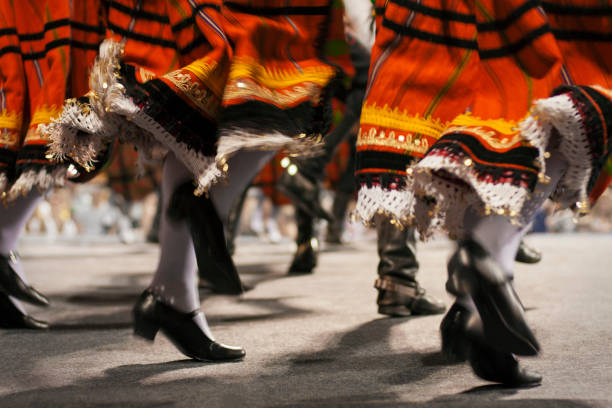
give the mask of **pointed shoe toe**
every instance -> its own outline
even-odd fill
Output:
[[[0,328],[7,329],[21,329],[42,330],[46,330],[50,327],[48,323],[34,318],[24,313],[13,304],[8,295],[4,293],[0,293]]]
[[[48,306],[49,302],[48,298],[31,286],[30,286],[23,281],[10,264],[11,259],[15,261],[15,255],[12,254],[8,256],[0,255],[0,290],[11,296],[23,301],[40,306]]]
[[[476,341],[472,341],[469,352],[469,360],[471,367],[476,375],[485,380],[502,384],[513,387],[531,387],[539,385],[542,380],[542,376],[538,373],[527,370],[520,367],[519,363],[512,353],[505,352],[501,352]]]
[[[241,347],[234,346],[230,346],[216,342],[212,342],[209,348],[208,360],[221,361],[226,361],[239,360],[244,358],[247,352]]]

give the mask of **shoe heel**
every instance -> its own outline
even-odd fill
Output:
[[[153,341],[156,335],[160,328],[160,324],[156,321],[142,316],[135,316],[134,321],[134,335],[145,339],[151,341]]]

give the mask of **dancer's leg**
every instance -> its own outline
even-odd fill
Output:
[[[189,226],[185,220],[177,221],[168,217],[168,209],[171,198],[176,188],[192,178],[190,171],[170,152],[165,160],[162,179],[162,206],[160,222],[160,256],[157,269],[149,288],[155,295],[161,297],[165,303],[183,313],[189,313],[200,308],[200,302],[197,285],[196,259]],[[194,315],[194,320],[207,336],[214,340],[203,313],[198,313]]]
[[[0,290],[5,293],[0,294],[0,327],[7,328],[26,328],[43,329],[48,327],[47,323],[29,317],[21,304],[15,297],[7,295],[18,289],[21,298],[40,305],[48,304],[47,298],[29,286],[20,261],[15,255],[19,239],[27,221],[44,195],[39,190],[34,189],[24,196],[21,196],[6,206],[0,206],[0,255],[2,259],[2,284]]]
[[[214,185],[210,190],[210,195],[219,216],[223,223],[227,224],[232,207],[254,178],[265,165],[277,153],[274,151],[241,151],[228,160],[228,183],[222,182]]]
[[[162,206],[160,224],[160,258],[157,270],[149,287],[141,296],[133,310],[135,334],[152,341],[160,328],[182,353],[196,360],[236,360],[245,356],[243,348],[226,346],[215,341],[203,313],[199,309],[200,303],[196,279],[196,261],[192,235],[186,218],[176,216],[174,207],[181,205],[175,201],[174,196],[179,196],[184,192],[180,189],[193,177],[183,164],[173,154],[169,154],[164,164],[162,182]],[[200,213],[194,213],[191,217],[206,216],[206,207]]]
[[[522,226],[512,224],[507,217],[499,215],[481,215],[471,208],[467,209],[464,220],[464,228],[466,236],[470,236],[486,249],[490,255],[502,268],[508,278],[513,280],[513,265],[520,242],[537,211],[551,194],[565,170],[567,164],[560,154],[556,152],[546,161],[546,174],[550,178],[548,183],[538,183],[536,190],[530,199],[525,203],[521,218]],[[475,311],[473,300],[468,296],[458,296],[455,301],[469,310]]]
[[[13,297],[38,305],[46,306],[49,302],[47,298],[33,288],[28,284],[16,251],[18,242],[27,221],[30,217],[43,195],[39,190],[34,189],[5,206],[0,206],[0,290]],[[13,302],[18,309],[23,311],[18,302]]]
[[[467,241],[460,242],[459,249],[449,263],[449,287],[454,292],[465,293],[461,285],[467,285],[467,294],[459,297],[441,324],[443,352],[450,357],[461,359],[468,358],[477,375],[487,380],[516,385],[531,385],[541,382],[541,376],[521,369],[512,352],[523,354],[532,354],[538,351],[539,346],[524,319],[522,306],[510,282],[513,277],[513,262],[522,237],[536,212],[555,189],[567,166],[562,156],[556,151],[547,162],[548,183],[539,183],[534,194],[524,205],[520,221],[525,227],[514,225],[507,219],[498,215],[480,216],[470,210],[466,213],[465,226]],[[465,337],[469,331],[471,340]]]
[[[19,239],[25,227],[26,223],[34,211],[37,205],[43,197],[43,193],[36,189],[34,189],[24,196],[20,196],[15,200],[5,206],[0,204],[0,255],[8,256],[10,252],[16,252]],[[14,258],[11,263],[11,265],[17,274],[27,283],[20,261]]]
[[[491,215],[485,216],[477,214],[474,210],[468,209],[465,216],[464,223],[466,233],[483,246],[502,268],[509,278],[513,278],[513,267],[519,245],[521,240],[537,211],[554,190],[564,172],[567,165],[560,153],[555,153],[546,162],[546,173],[549,178],[549,183],[538,183],[535,191],[531,198],[525,203],[520,219],[522,226],[512,224],[507,217],[500,215]]]

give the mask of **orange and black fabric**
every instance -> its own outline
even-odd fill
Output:
[[[431,192],[445,190],[447,198],[468,186],[487,209],[506,214],[519,212],[521,204],[542,176],[542,149],[519,128],[536,101],[551,96],[560,85],[599,85],[609,90],[612,71],[612,5],[595,0],[561,0],[544,2],[531,0],[494,1],[490,0],[451,1],[443,0],[379,0],[377,4],[379,26],[371,60],[370,80],[362,113],[357,150],[357,172],[362,188],[362,218],[370,219],[373,212],[384,211],[399,214],[392,205],[411,206],[392,191],[401,191],[416,178],[432,180],[432,185],[416,187],[416,195],[434,195],[431,213],[436,211],[445,197]],[[594,171],[609,153],[607,148],[593,157]],[[413,171],[437,173],[435,178],[413,175]],[[605,101],[598,99],[592,109],[605,109]]]
[[[200,193],[217,178],[216,167],[224,168],[226,156],[242,148],[267,148],[275,150],[290,144],[302,146],[314,141],[326,130],[330,120],[330,90],[335,80],[351,69],[348,48],[344,38],[342,19],[343,3],[337,0],[238,0],[232,1],[170,0],[115,0],[108,3],[107,39],[101,47],[101,57],[94,68],[96,89],[77,104],[72,103],[73,118],[65,118],[66,128],[81,128],[87,117],[75,118],[78,112],[93,110],[102,122],[129,121],[118,126],[141,130],[139,141],[151,136],[154,141],[173,151],[194,173]],[[65,130],[58,130],[51,152],[58,158],[70,156],[85,164],[91,163],[92,154],[70,147],[88,144],[82,134],[77,137]],[[114,75],[109,74],[103,64],[121,67]],[[126,98],[115,93],[119,81]]]
[[[341,33],[330,33],[331,27],[343,27],[329,21],[341,21],[341,8],[335,7],[328,1],[297,1],[244,1],[201,3],[193,2],[191,10],[169,3],[167,11],[180,61],[184,67],[139,85],[136,81],[127,83],[128,92],[143,111],[189,147],[208,155],[214,155],[218,126],[257,132],[278,132],[293,135],[321,133],[328,125],[322,91],[341,70],[327,56],[348,54]],[[127,80],[135,79],[134,67],[147,67],[147,63],[134,58],[126,45],[124,58],[125,64],[122,72]],[[126,36],[129,45],[133,36]],[[170,40],[163,43],[170,47]]]
[[[53,172],[58,173],[62,170],[55,169],[55,164],[46,158],[47,134],[38,126],[49,124],[53,118],[59,115],[65,98],[85,93],[88,89],[88,69],[92,64],[104,33],[101,23],[101,12],[98,0],[87,0],[76,2],[61,0],[48,0],[35,2],[17,2],[2,0],[0,4],[0,166],[1,192],[12,196],[25,192],[34,186],[49,188]]]

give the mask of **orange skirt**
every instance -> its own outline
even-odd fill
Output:
[[[559,0],[540,3],[521,0],[497,1],[491,0],[448,2],[440,0],[383,0],[377,2],[379,24],[371,61],[370,81],[362,113],[357,152],[357,173],[361,185],[357,214],[367,222],[378,212],[386,212],[400,222],[417,224],[425,236],[439,226],[456,234],[461,231],[462,213],[468,205],[517,218],[527,197],[544,174],[545,155],[553,126],[562,135],[564,152],[569,155],[573,145],[589,146],[568,159],[572,176],[561,181],[560,189],[565,191],[564,202],[580,202],[582,207],[611,149],[607,131],[612,110],[608,89],[612,88],[612,7],[595,0]],[[583,130],[580,137],[571,131],[567,123]],[[598,85],[603,88],[580,88],[575,85]],[[557,98],[543,99],[558,94]]]
[[[330,0],[241,0],[237,1],[155,0],[144,2],[142,8],[137,8],[132,0],[118,0],[109,4],[107,40],[102,44],[100,54],[91,74],[92,88],[87,98],[66,103],[60,124],[51,133],[51,151],[58,160],[68,156],[85,167],[92,167],[99,151],[119,134],[135,143],[143,157],[157,157],[170,149],[193,172],[198,192],[203,192],[227,170],[227,157],[239,149],[287,149],[293,152],[307,152],[329,125],[328,99],[332,81],[349,69],[348,47],[344,40],[341,3]]]
[[[65,98],[85,93],[88,88],[88,70],[92,64],[104,32],[100,19],[99,0],[87,0],[76,2],[69,2],[65,0],[49,0],[34,2],[18,2],[0,0],[0,192],[3,198],[12,199],[34,187],[48,189],[54,182],[64,180],[65,168],[60,168],[46,157],[48,138],[41,126],[48,125],[54,117],[59,115]]]

